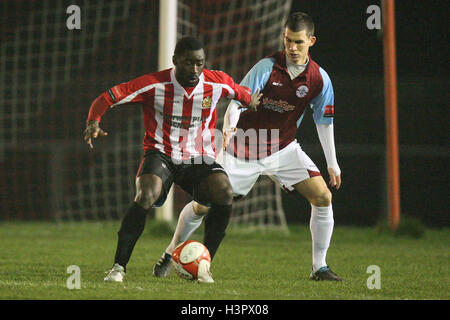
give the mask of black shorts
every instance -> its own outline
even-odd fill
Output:
[[[136,176],[137,177],[146,174],[153,174],[161,178],[163,185],[162,192],[158,200],[154,203],[153,207],[159,207],[163,205],[173,183],[175,183],[192,196],[195,201],[209,207],[211,205],[202,196],[198,190],[199,183],[210,174],[219,172],[226,173],[222,166],[215,162],[214,159],[208,158],[203,159],[199,158],[192,159],[190,163],[177,163],[172,160],[173,159],[157,150],[149,150],[145,152]]]

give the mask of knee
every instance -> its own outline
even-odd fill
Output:
[[[311,204],[318,207],[326,207],[331,205],[332,199],[332,195],[329,189],[327,187],[326,189],[316,195],[311,199],[310,200]]]
[[[143,209],[149,210],[152,206],[157,200],[159,196],[159,194],[154,190],[150,188],[144,188],[138,190],[135,198],[135,202],[139,204]]]
[[[221,205],[227,205],[232,204],[233,198],[233,193],[231,185],[228,183],[223,182],[218,184],[211,193],[211,203]]]

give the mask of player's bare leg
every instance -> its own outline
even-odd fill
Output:
[[[123,217],[120,229],[118,233],[118,240],[115,257],[114,265],[104,280],[106,281],[121,282],[126,271],[126,266],[130,258],[135,245],[138,239],[141,235],[144,229],[146,216],[154,203],[156,202],[160,195],[162,190],[162,181],[158,176],[150,174],[144,174],[136,179],[136,187],[137,191],[136,196],[133,202],[127,210],[124,217]]]
[[[312,248],[313,264],[310,278],[314,280],[330,280],[341,281],[342,279],[329,269],[326,263],[326,256],[330,243],[334,225],[332,205],[332,195],[325,182],[321,176],[316,176],[298,183],[294,186],[295,190],[305,197],[311,203],[311,212],[310,227],[312,239]]]

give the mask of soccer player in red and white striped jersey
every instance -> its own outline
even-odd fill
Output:
[[[122,281],[129,260],[135,244],[144,229],[146,215],[152,207],[161,206],[164,202],[172,184],[176,183],[199,202],[211,207],[212,230],[205,237],[204,243],[213,255],[223,238],[231,215],[232,189],[226,173],[220,165],[215,162],[216,152],[214,144],[214,133],[216,125],[216,105],[221,98],[236,99],[248,108],[257,109],[261,95],[257,92],[252,95],[249,89],[234,82],[232,78],[223,72],[204,69],[205,57],[203,46],[196,38],[186,37],[177,42],[173,59],[175,67],[158,72],[147,74],[131,81],[114,86],[95,99],[89,111],[84,140],[93,148],[92,139],[108,135],[99,126],[102,115],[110,108],[130,103],[136,103],[142,106],[145,128],[145,134],[143,142],[145,153],[136,177],[136,197],[125,214],[118,235],[118,243],[113,267],[105,279],[107,281]],[[200,280],[207,282],[213,282],[208,271]]]
[[[106,91],[93,102],[88,117],[88,122],[95,127],[95,121],[99,122],[102,116],[108,109],[128,103],[138,103],[142,105],[145,127],[144,150],[157,150],[176,160],[184,160],[196,157],[201,155],[215,158],[214,135],[214,130],[216,126],[216,104],[222,97],[238,100],[248,105],[251,99],[250,90],[235,83],[232,78],[222,71],[213,71],[197,67],[197,72],[190,73],[179,66],[177,69],[173,68],[154,73],[147,74],[131,81],[117,85]],[[204,58],[200,55],[197,60],[202,64]],[[92,146],[92,142],[88,136],[87,142]],[[187,62],[195,64],[199,62]]]

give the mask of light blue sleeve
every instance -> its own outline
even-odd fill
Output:
[[[250,88],[253,94],[258,88],[261,92],[263,90],[269,78],[272,71],[275,60],[272,58],[264,58],[254,65],[241,82],[240,85]],[[241,105],[239,101],[234,101],[239,105]]]
[[[332,84],[330,79],[327,73],[320,67],[320,72],[322,76],[323,80],[323,86],[322,90],[319,95],[312,99],[311,103],[311,107],[313,111],[313,117],[316,124],[333,124],[333,118],[334,112],[330,112],[330,108],[334,111],[334,93]],[[326,109],[329,105],[328,110]]]

